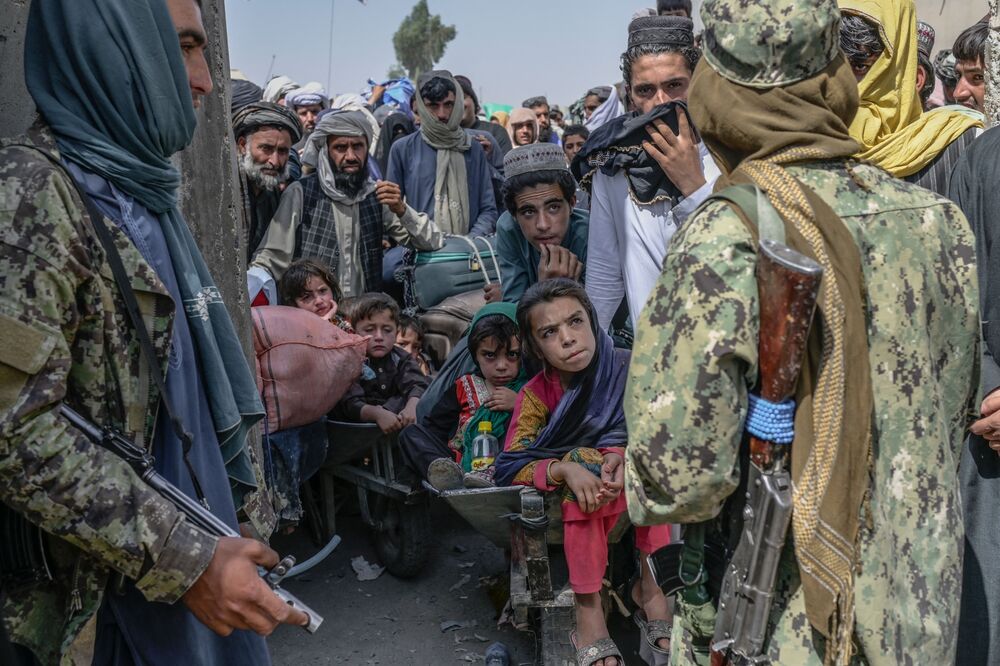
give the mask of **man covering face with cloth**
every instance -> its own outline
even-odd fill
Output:
[[[442,234],[427,215],[415,211],[404,203],[399,187],[393,183],[373,180],[369,175],[367,160],[373,131],[364,114],[357,111],[332,111],[319,121],[303,153],[303,162],[317,170],[287,188],[248,273],[248,288],[252,301],[264,290],[269,303],[277,302],[274,286],[292,261],[302,258],[318,260],[328,265],[335,273],[345,296],[355,296],[381,287],[382,238],[387,235],[401,245],[422,250],[436,250],[442,245]]]
[[[493,233],[498,214],[491,181],[490,165],[483,149],[461,125],[464,105],[464,93],[451,74],[444,70],[425,73],[418,80],[419,94],[414,97],[414,108],[420,119],[420,131],[397,141],[391,149],[387,177],[389,181],[398,184],[404,197],[416,210],[431,216],[444,234],[479,236]]]

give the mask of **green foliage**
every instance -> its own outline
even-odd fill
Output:
[[[407,72],[403,67],[398,64],[393,64],[389,69],[387,73],[387,79],[400,79],[407,76]]]
[[[443,55],[447,46],[458,34],[454,25],[443,25],[440,15],[431,15],[426,0],[418,0],[410,14],[401,24],[393,38],[393,43],[399,64],[414,82],[421,73],[431,70]]]

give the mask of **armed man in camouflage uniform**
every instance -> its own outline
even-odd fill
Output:
[[[955,655],[961,582],[963,532],[957,473],[960,450],[977,394],[979,332],[974,240],[962,213],[947,200],[848,158],[858,149],[847,132],[858,105],[855,80],[837,45],[839,14],[835,0],[706,0],[703,8],[705,57],[694,75],[689,101],[694,122],[724,174],[716,190],[741,183],[759,187],[780,215],[790,247],[815,259],[825,270],[805,363],[796,396],[795,435],[791,456],[793,514],[770,617],[766,653],[774,664],[951,664]],[[759,307],[755,270],[758,238],[754,216],[723,200],[710,200],[677,232],[656,289],[640,319],[625,401],[631,441],[627,450],[627,493],[630,515],[636,524],[708,522],[742,507],[735,493],[740,480],[742,434],[749,392],[757,383]],[[706,616],[680,602],[672,645],[675,663],[706,663]]]
[[[38,581],[0,578],[0,617],[26,663],[71,664],[76,653],[95,664],[267,664],[270,660],[262,637],[282,622],[304,624],[306,617],[282,603],[258,576],[256,565],[274,566],[278,555],[256,540],[210,537],[187,522],[176,508],[145,485],[124,461],[88,440],[58,413],[63,401],[98,425],[113,426],[157,455],[157,469],[191,495],[201,495],[216,516],[237,528],[233,489],[253,483],[254,474],[243,439],[261,411],[255,387],[225,308],[177,208],[178,174],[168,157],[191,141],[199,98],[213,89],[204,55],[206,41],[198,0],[43,0],[32,3],[26,34],[26,81],[42,117],[26,137],[5,142],[0,154],[0,497],[6,516],[19,514],[45,530],[51,578]],[[179,419],[196,437],[184,455],[164,409],[111,269],[80,196],[81,191],[100,211],[127,273]]]

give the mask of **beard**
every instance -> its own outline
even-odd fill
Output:
[[[263,190],[276,190],[281,185],[288,181],[290,173],[290,162],[286,162],[279,174],[267,173],[263,170],[270,168],[265,164],[259,164],[254,161],[252,156],[248,150],[239,158],[239,167],[240,171],[247,179],[249,183]]]
[[[355,197],[361,192],[369,177],[366,166],[362,166],[356,173],[348,173],[333,167],[335,185],[338,191],[351,198]]]

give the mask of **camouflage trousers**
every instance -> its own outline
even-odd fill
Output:
[[[782,560],[777,586],[778,594],[771,609],[767,655],[774,666],[824,666],[825,638],[811,627],[806,614],[804,595],[799,580],[798,570],[793,560],[785,556]],[[714,609],[693,608],[678,602],[672,629],[670,662],[672,666],[687,665],[710,666],[710,657],[708,647],[713,629],[711,625],[714,620]],[[855,654],[851,661],[853,666],[867,666],[870,662],[861,655],[861,651],[855,646]]]

